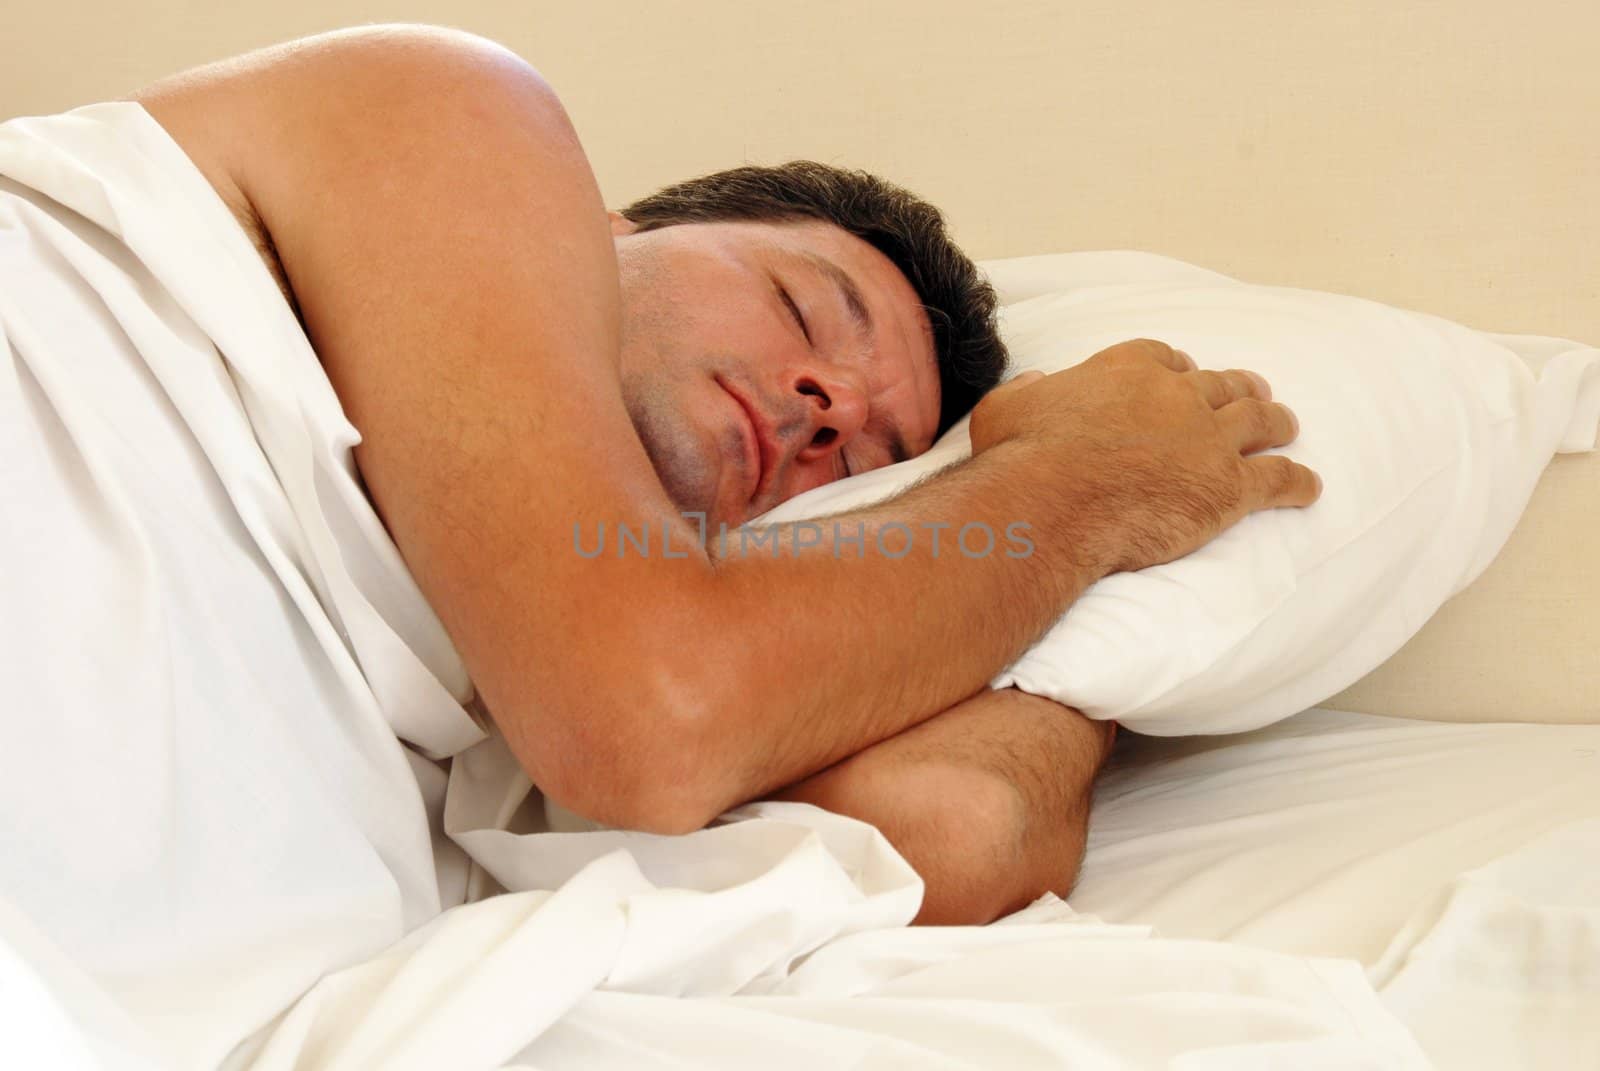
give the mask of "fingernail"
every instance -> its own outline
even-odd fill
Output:
[[[1246,375],[1250,377],[1258,386],[1260,396],[1265,400],[1270,400],[1272,396],[1270,386],[1262,376],[1252,371],[1246,370]]]

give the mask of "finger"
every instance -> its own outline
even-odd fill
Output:
[[[1227,404],[1215,411],[1218,422],[1242,454],[1287,445],[1297,437],[1299,429],[1298,420],[1290,409],[1280,403],[1265,402],[1254,398],[1244,398]]]
[[[1158,340],[1148,339],[1136,339],[1122,345],[1135,349],[1149,356],[1166,367],[1178,372],[1190,372],[1196,367],[1194,362],[1186,353]],[[1121,349],[1121,346],[1113,348]]]
[[[1187,373],[1187,377],[1200,391],[1212,408],[1217,409],[1237,400],[1249,398],[1270,401],[1272,396],[1270,387],[1264,379],[1255,373],[1238,369],[1230,369],[1221,371],[1199,370]]]
[[[1254,510],[1287,507],[1304,507],[1312,504],[1320,497],[1322,490],[1322,479],[1312,470],[1281,455],[1268,454],[1245,458],[1245,470],[1249,483],[1247,494]]]

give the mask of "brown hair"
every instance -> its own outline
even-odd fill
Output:
[[[940,435],[964,415],[1003,376],[1009,357],[996,327],[996,293],[969,258],[951,241],[941,212],[908,191],[864,171],[844,169],[800,159],[776,166],[742,166],[673,184],[622,209],[621,214],[643,230],[690,222],[817,220],[832,223],[870,243],[891,260],[917,291],[931,322],[941,381]]]

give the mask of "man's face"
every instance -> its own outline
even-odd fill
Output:
[[[808,489],[924,452],[933,442],[940,410],[939,380],[929,321],[913,286],[881,252],[840,228],[821,222],[684,224],[639,233],[621,216],[613,216],[622,298],[621,376],[624,401],[658,476],[680,510],[705,512],[712,528],[720,521],[733,527]]]

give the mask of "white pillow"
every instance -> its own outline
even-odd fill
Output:
[[[1179,562],[1104,578],[1081,597],[1041,641],[995,679],[1153,735],[1245,731],[1299,712],[1342,690],[1388,658],[1449,598],[1477,577],[1504,544],[1552,453],[1592,450],[1600,414],[1600,351],[1567,343],[1535,373],[1501,340],[1437,318],[1342,295],[1247,284],[1157,256],[1119,252],[1036,257],[985,264],[1002,297],[1001,326],[1016,369],[1060,370],[1126,338],[1154,337],[1188,352],[1202,369],[1246,368],[1261,373],[1301,421],[1297,441],[1278,450],[1320,473],[1325,489],[1316,505],[1255,513]],[[764,514],[759,523],[813,518],[875,503],[971,451],[964,420],[920,457],[816,489]]]

